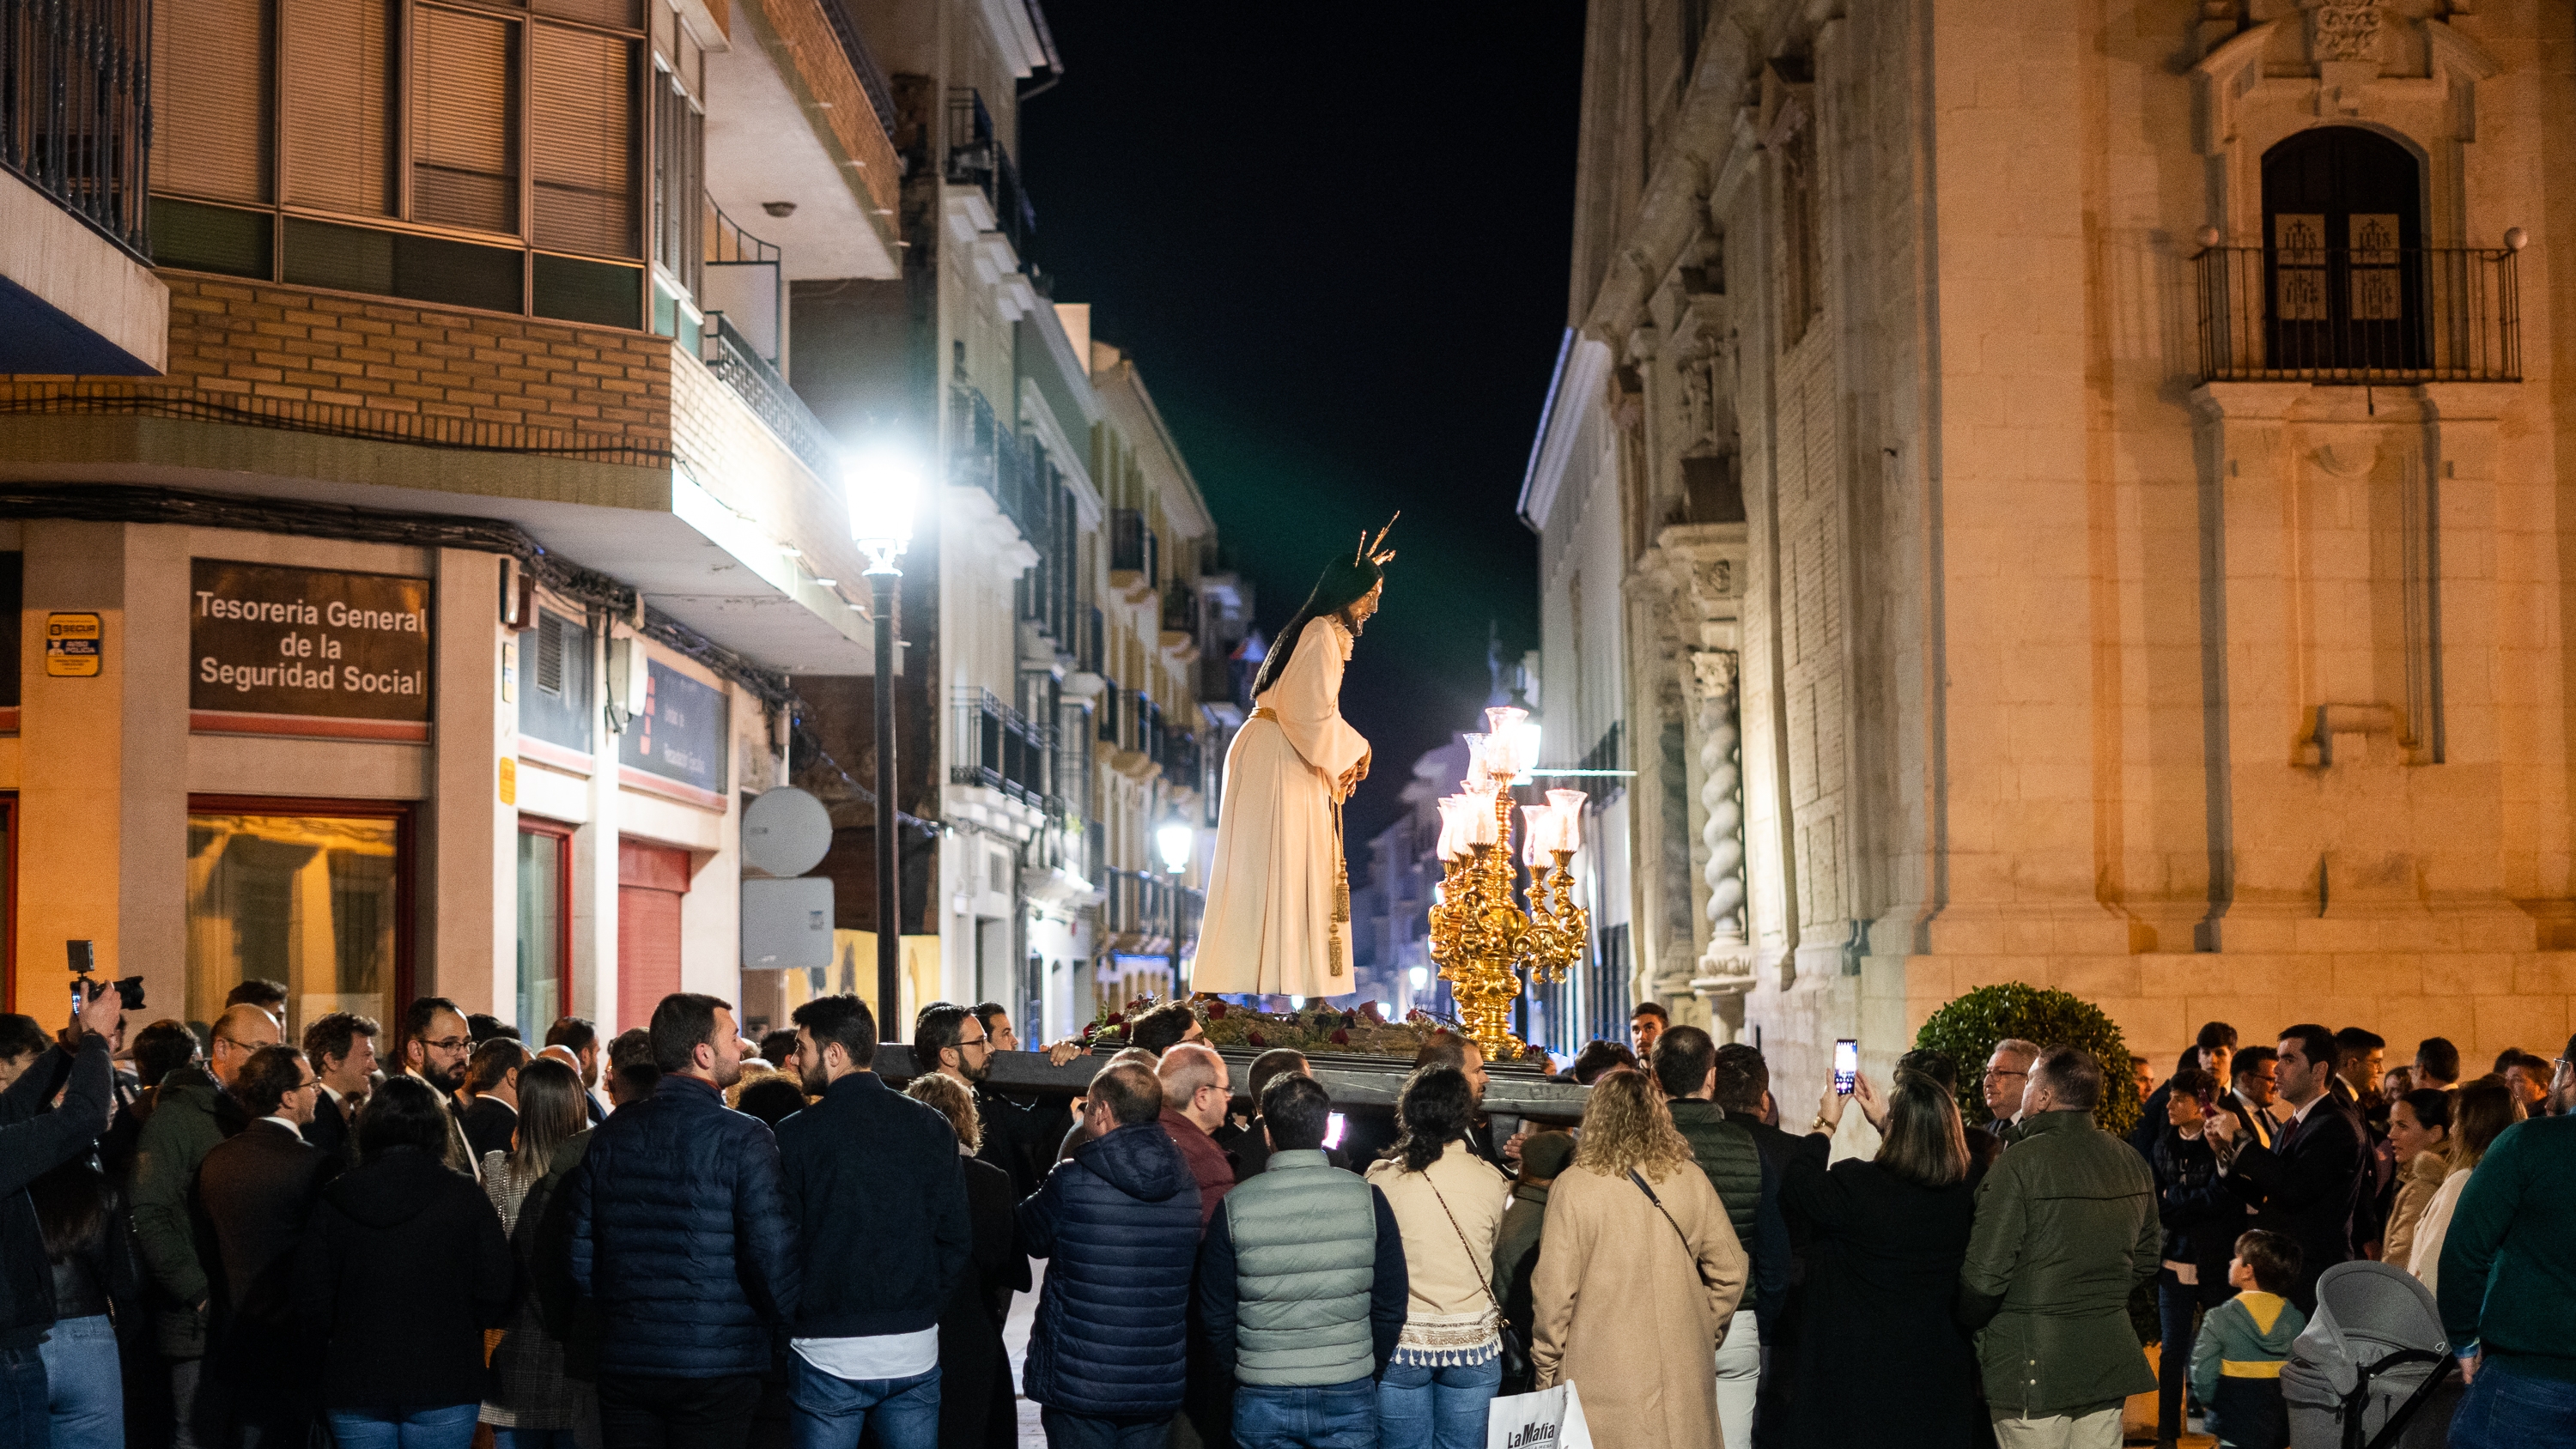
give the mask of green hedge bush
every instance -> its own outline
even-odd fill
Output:
[[[2091,1051],[2100,1061],[2105,1074],[2105,1093],[2094,1111],[2098,1125],[2118,1136],[2133,1130],[2142,1113],[2132,1058],[2116,1025],[2100,1009],[2067,992],[2010,982],[1976,989],[1943,1005],[1922,1026],[1914,1046],[1942,1050],[1956,1059],[1962,1076],[1960,1104],[1966,1121],[1972,1126],[1990,1120],[1977,1079],[1998,1040],[2021,1038],[2047,1046],[2070,1045]]]

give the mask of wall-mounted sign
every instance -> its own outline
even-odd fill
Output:
[[[728,786],[725,754],[728,718],[726,695],[721,691],[657,661],[649,663],[645,699],[618,740],[622,783],[714,809],[724,808]]]
[[[198,559],[192,561],[189,672],[192,731],[419,742],[428,740],[431,717],[430,580],[417,578]]]
[[[100,615],[94,612],[57,612],[47,614],[45,633],[46,649],[46,672],[49,677],[95,677],[101,673],[104,656],[103,624]]]

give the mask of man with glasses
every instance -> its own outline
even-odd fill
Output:
[[[2272,1109],[2278,1098],[2278,1058],[2274,1048],[2257,1046],[2241,1051],[2233,1060],[2232,1091],[2221,1103],[2241,1122],[2246,1140],[2257,1146],[2271,1147],[2279,1130],[2279,1121]]]
[[[304,1051],[280,1044],[251,1052],[231,1085],[231,1096],[252,1119],[239,1133],[209,1150],[199,1171],[198,1200],[210,1225],[227,1296],[212,1347],[213,1381],[224,1386],[226,1414],[240,1449],[302,1445],[311,1408],[298,1392],[309,1377],[295,1362],[300,1336],[289,1289],[294,1256],[318,1193],[333,1168],[332,1156],[303,1138],[322,1091]]]
[[[2042,1052],[2038,1044],[2023,1039],[2007,1038],[1995,1043],[1982,1075],[1982,1094],[1991,1118],[1979,1128],[2007,1144],[2014,1141],[2031,1068]]]
[[[981,1102],[994,1044],[977,1012],[963,1005],[938,1001],[922,1009],[916,1018],[913,1046],[915,1062],[920,1068],[949,1076],[967,1087]],[[976,1157],[1011,1174],[1016,1192],[1032,1191],[1038,1174],[1027,1157],[1012,1134],[987,1127]]]
[[[208,1337],[210,1279],[199,1253],[190,1205],[203,1161],[217,1145],[249,1125],[250,1115],[230,1091],[255,1053],[280,1041],[280,1023],[261,1007],[245,1003],[228,1007],[215,1021],[205,1065],[173,1068],[156,1088],[138,1140],[130,1196],[134,1236],[156,1294],[156,1338],[161,1353],[171,1361],[175,1449],[219,1449],[222,1443],[220,1405],[199,1402]]]
[[[398,1063],[403,1071],[430,1084],[455,1111],[455,1095],[464,1082],[474,1044],[465,1015],[454,1002],[441,996],[415,999],[405,1013]]]

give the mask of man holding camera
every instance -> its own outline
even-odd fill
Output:
[[[111,984],[74,987],[78,1013],[53,1052],[41,1055],[0,1096],[0,1443],[45,1443],[50,1436],[48,1381],[39,1347],[55,1320],[54,1276],[28,1187],[35,1179],[88,1152],[106,1125],[111,1099],[110,1056],[122,1022],[121,994]],[[58,1081],[65,1083],[62,1104],[48,1113],[45,1109]]]

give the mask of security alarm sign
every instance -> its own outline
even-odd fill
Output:
[[[431,716],[430,583],[429,579],[199,559],[192,561],[190,683],[191,730],[200,732],[417,742],[427,741]]]

